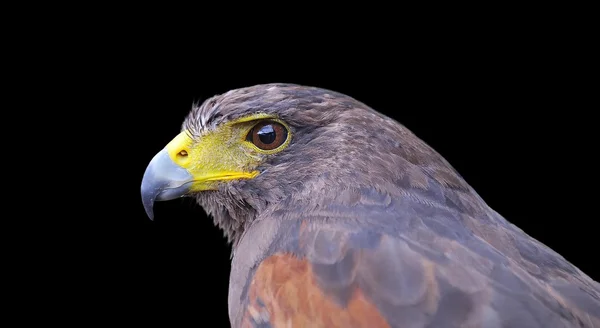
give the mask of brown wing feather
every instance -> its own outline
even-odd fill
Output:
[[[443,177],[443,183],[429,179],[427,189],[406,175],[398,184],[406,187],[402,189],[349,188],[320,195],[320,206],[290,203],[253,224],[237,248],[232,279],[239,282],[231,285],[230,301],[232,322],[239,324],[242,315],[247,326],[286,327],[295,320],[311,320],[310,325],[359,326],[364,322],[348,312],[362,314],[375,324],[374,316],[382,318],[391,327],[600,327],[600,301],[598,285],[562,257],[513,226],[492,210],[471,191]],[[302,271],[286,270],[283,264],[278,270],[288,273],[273,280],[253,273],[256,268],[263,270],[261,261],[281,253],[294,255],[302,265]],[[256,317],[260,304],[269,315]],[[237,263],[245,263],[248,272],[237,269]],[[276,297],[260,296],[268,291],[272,295],[287,295]],[[432,176],[440,175],[442,171],[427,172]],[[315,316],[312,309],[324,309]],[[365,301],[356,303],[357,294]],[[255,292],[248,293],[251,285]],[[288,293],[291,289],[299,294]]]
[[[463,244],[436,234],[419,220],[413,221],[410,233],[397,235],[365,229],[347,224],[348,218],[342,220],[329,220],[325,223],[305,220],[298,224],[291,224],[283,234],[287,237],[273,244],[273,253],[260,262],[248,286],[247,299],[243,306],[242,326],[247,327],[533,327],[594,327],[600,325],[598,317],[581,310],[553,288],[528,274],[517,262],[508,259],[476,235]]]
[[[301,259],[292,254],[280,253],[269,257],[260,264],[249,287],[249,300],[242,323],[242,327],[254,327],[267,323],[272,327],[390,327],[379,311],[365,296],[358,286],[352,290],[346,305],[342,306],[326,295],[320,287],[311,265],[306,259]]]

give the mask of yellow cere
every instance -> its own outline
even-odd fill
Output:
[[[217,183],[221,181],[243,179],[252,179],[260,173],[253,169],[261,162],[263,154],[268,154],[283,150],[289,143],[292,135],[288,131],[288,140],[275,151],[266,152],[259,149],[251,143],[245,140],[252,127],[262,119],[272,119],[283,124],[286,124],[271,116],[263,114],[256,114],[222,124],[212,131],[202,135],[196,140],[191,139],[189,131],[183,131],[165,146],[169,156],[173,162],[185,169],[193,176],[194,180],[191,191],[199,191],[216,189]]]

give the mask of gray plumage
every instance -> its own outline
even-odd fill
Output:
[[[600,327],[600,289],[598,284],[558,254],[517,228],[488,206],[443,157],[402,125],[352,98],[329,90],[286,84],[269,84],[234,90],[212,98],[191,110],[183,125],[196,139],[225,122],[251,114],[262,113],[275,114],[290,126],[293,140],[283,152],[264,156],[257,169],[262,173],[252,179],[223,183],[218,191],[206,191],[193,195],[234,245],[229,301],[229,312],[233,326],[278,326],[310,319],[314,325],[359,325],[360,320],[345,312],[360,292],[379,312],[370,316],[380,315],[390,327]],[[288,275],[269,270],[266,260],[278,254],[291,254],[294,258],[309,263],[311,277],[327,300],[304,295],[293,273],[304,269],[292,269]],[[316,306],[329,300],[341,310],[324,312]],[[288,294],[284,300],[279,296],[284,290]]]

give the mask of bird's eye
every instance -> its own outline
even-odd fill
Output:
[[[247,137],[247,141],[251,142],[260,149],[265,150],[272,150],[277,148],[283,144],[287,140],[288,132],[285,126],[277,122],[271,121],[266,121],[257,124],[252,128]]]

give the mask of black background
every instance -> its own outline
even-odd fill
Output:
[[[156,222],[151,222],[145,217],[139,197],[139,183],[146,164],[177,132],[192,103],[233,88],[268,82],[290,82],[318,86],[346,93],[399,120],[445,156],[492,207],[532,236],[552,247],[589,274],[593,273],[593,261],[586,250],[594,249],[595,241],[583,236],[594,236],[589,230],[592,226],[589,216],[578,216],[571,201],[578,197],[568,193],[577,192],[562,185],[576,172],[567,172],[561,163],[571,158],[569,141],[563,139],[560,127],[570,112],[549,99],[556,99],[553,89],[543,90],[545,73],[538,69],[526,70],[520,60],[499,63],[473,60],[468,62],[440,63],[421,69],[413,66],[409,74],[386,72],[386,67],[336,67],[339,72],[311,71],[307,73],[282,73],[264,72],[229,75],[202,69],[164,75],[162,79],[154,78],[137,105],[131,108],[140,119],[135,122],[140,142],[136,144],[136,156],[132,156],[130,180],[125,184],[123,205],[131,209],[130,216],[109,219],[122,236],[121,268],[114,273],[134,287],[128,295],[138,302],[141,293],[145,302],[152,302],[158,308],[192,318],[202,313],[213,315],[226,322],[229,249],[221,233],[192,201],[174,201],[156,204]],[[176,76],[192,74],[196,81],[177,81]],[[145,274],[149,285],[141,282]]]
[[[49,212],[72,220],[49,219],[44,226],[59,233],[44,236],[49,250],[37,250],[41,263],[32,280],[49,289],[40,300],[43,305],[56,302],[56,295],[69,300],[51,315],[85,318],[83,322],[110,322],[142,324],[162,322],[203,324],[209,321],[228,327],[227,298],[231,251],[222,234],[192,200],[177,200],[155,204],[155,222],[146,218],[140,196],[140,183],[147,164],[177,133],[192,104],[228,90],[261,83],[286,82],[322,87],[345,93],[398,120],[441,153],[493,208],[533,237],[551,247],[598,281],[593,252],[597,247],[588,182],[594,148],[588,124],[592,116],[584,112],[579,95],[588,91],[575,85],[577,62],[557,51],[556,43],[524,35],[518,38],[490,34],[465,36],[443,35],[381,49],[351,41],[316,45],[307,40],[293,40],[283,49],[262,41],[247,46],[234,44],[231,49],[223,49],[203,39],[191,43],[198,47],[175,44],[168,38],[145,37],[134,33],[107,40],[85,42],[60,60],[40,63],[39,83],[76,108],[76,112],[55,111],[68,121],[63,134],[85,136],[84,158],[76,163],[68,181],[75,186],[84,182],[88,188],[55,195]],[[69,85],[56,91],[53,79],[59,72]]]

